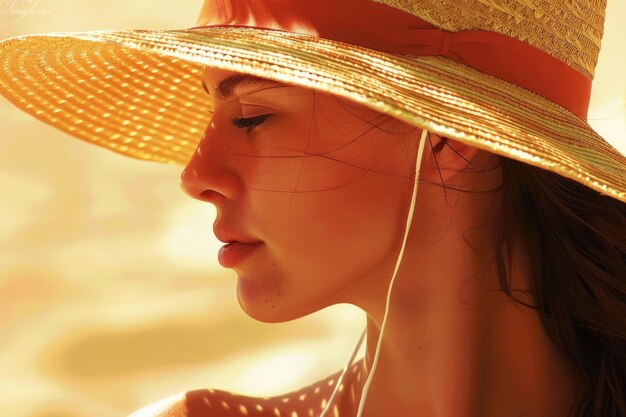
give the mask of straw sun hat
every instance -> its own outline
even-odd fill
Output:
[[[14,37],[0,42],[0,93],[25,112],[80,139],[135,158],[182,165],[189,160],[211,116],[212,105],[201,85],[204,65],[308,87],[344,97],[437,134],[562,175],[626,203],[626,159],[586,123],[592,81],[602,38],[606,0],[237,0],[206,0],[195,27],[177,30],[116,30],[39,34]]]

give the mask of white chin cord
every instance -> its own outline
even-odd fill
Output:
[[[418,187],[420,166],[422,161],[423,151],[428,131],[423,129],[420,139],[416,161],[415,176],[413,192],[410,207],[408,214],[403,242],[397,260],[394,272],[388,289],[386,301],[385,312],[378,340],[372,368],[364,385],[356,417],[361,417],[362,415],[369,388],[377,366],[389,310],[390,299],[393,286],[403,255],[413,216]],[[361,336],[348,362],[337,381],[334,389],[328,401],[327,405],[322,412],[319,417],[325,417],[336,402],[335,399],[337,396],[345,375],[349,369],[365,337],[367,330],[367,326]],[[337,416],[338,414],[333,415],[333,417]]]

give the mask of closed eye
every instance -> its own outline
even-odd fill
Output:
[[[231,122],[234,127],[241,129],[247,129],[247,131],[251,131],[255,127],[261,125],[269,116],[269,114],[262,115],[246,118],[240,117],[242,118],[231,118]]]

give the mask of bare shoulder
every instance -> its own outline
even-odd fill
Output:
[[[184,392],[165,398],[142,408],[127,417],[236,417],[247,416],[270,417],[317,417],[325,407],[334,389],[341,372],[339,371],[309,385],[294,391],[276,396],[266,397],[260,397],[241,395],[217,389],[201,389]],[[356,363],[351,370],[350,374],[355,374],[357,367]],[[334,415],[344,414],[337,410]]]
[[[127,417],[228,417],[252,415],[259,416],[280,416],[283,411],[279,401],[272,397],[256,397],[240,395],[226,391],[215,389],[198,389],[177,394],[163,399],[142,408],[132,413]]]
[[[128,417],[174,417],[187,416],[185,409],[185,402],[184,400],[186,393],[182,392],[163,399],[143,407],[131,413]]]

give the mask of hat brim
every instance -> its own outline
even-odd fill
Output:
[[[484,150],[542,168],[574,180],[601,193],[626,202],[626,158],[572,112],[537,94],[444,57],[411,57],[392,54],[308,35],[264,29],[233,27],[211,27],[199,29],[68,32],[16,37],[0,42],[0,93],[17,106],[35,117],[80,139],[134,158],[181,165],[189,160],[211,116],[211,102],[201,86],[203,66],[216,67],[312,88],[352,100],[416,126]]]

